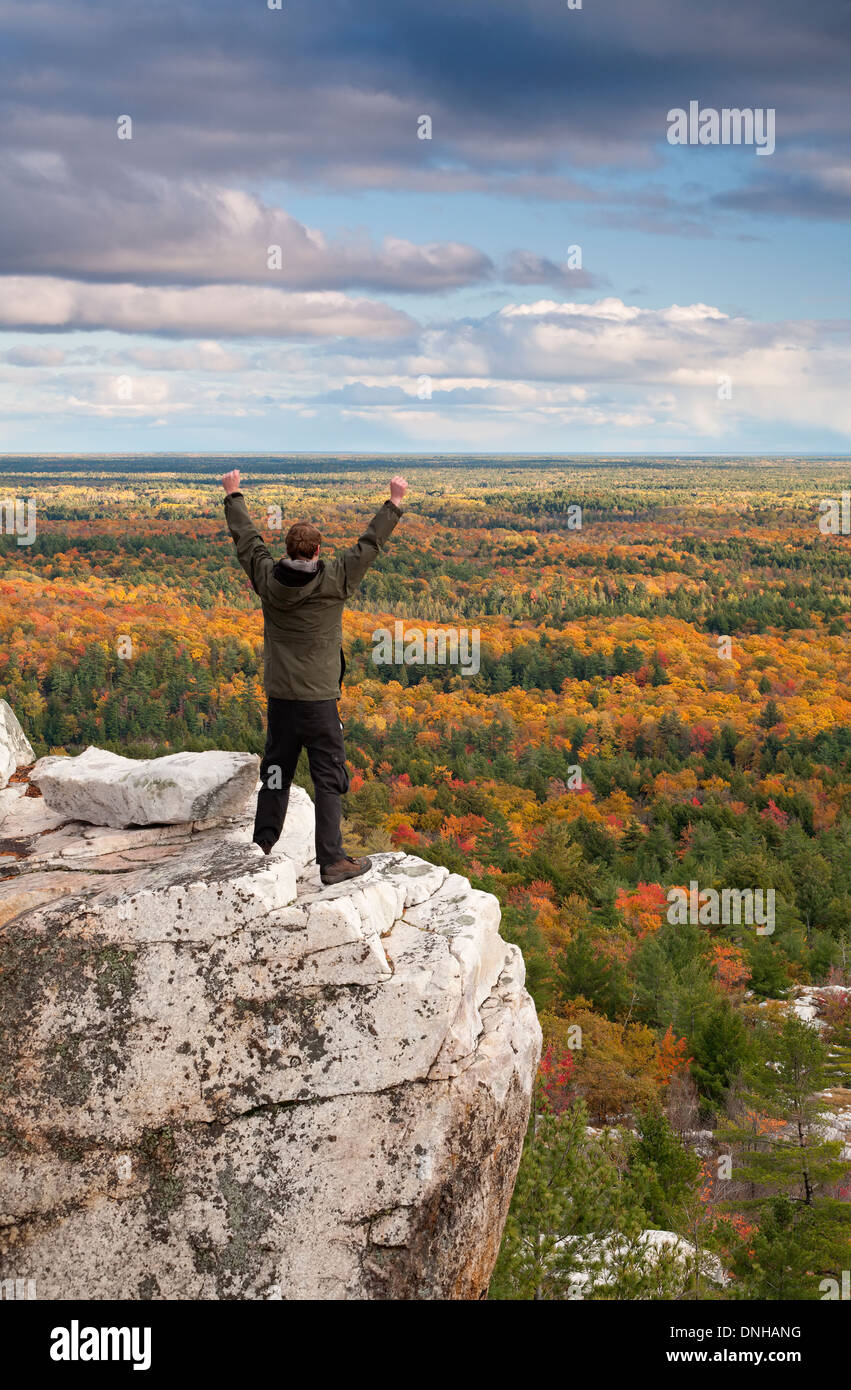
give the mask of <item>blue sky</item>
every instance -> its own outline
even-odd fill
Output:
[[[585,0],[578,11],[557,0],[432,0],[422,8],[388,0],[285,0],[279,12],[256,0],[123,1],[0,2],[0,451],[325,450],[355,451],[850,452],[848,215],[851,208],[848,87],[850,25],[846,0],[717,0]],[[774,109],[777,149],[766,157],[752,146],[672,146],[666,139],[668,111],[696,100],[702,108]],[[117,138],[121,116],[130,116],[132,139]],[[431,119],[431,140],[418,139],[423,114]]]

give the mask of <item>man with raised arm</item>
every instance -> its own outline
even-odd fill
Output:
[[[268,855],[282,833],[290,788],[302,746],[306,748],[315,792],[316,852],[322,883],[329,886],[366,873],[370,859],[346,856],[341,839],[341,797],[349,788],[342,727],[337,708],[345,666],[342,648],[342,614],[345,602],[378,556],[402,514],[400,506],[408,487],[404,477],[392,477],[389,496],[356,544],[326,563],[320,558],[321,534],[311,523],[295,523],[286,535],[286,554],[276,562],[250,518],[240,487],[240,474],[237,469],[223,476],[225,516],[240,562],[261,602],[264,618],[264,680],[268,701],[268,723],[253,839]]]

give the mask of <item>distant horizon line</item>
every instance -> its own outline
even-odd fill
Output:
[[[50,451],[43,452],[27,451],[0,452],[0,460],[16,458],[51,458],[110,459],[146,457],[153,458],[337,458],[341,459],[400,458],[423,459],[443,458],[552,459],[616,459],[625,458],[716,459],[761,458],[770,460],[805,459],[835,459],[839,461],[851,461],[851,453],[843,454],[831,451],[795,451],[776,453],[761,451],[734,451],[719,453],[670,451],[581,451],[573,453],[515,452],[424,451],[420,452],[384,451],[341,452],[336,450],[274,452],[266,450],[194,451],[163,450],[157,451],[124,451],[113,453],[89,451]]]

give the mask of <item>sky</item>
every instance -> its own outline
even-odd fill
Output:
[[[267,0],[0,0],[0,452],[851,453],[851,238],[851,108],[847,98],[851,13],[843,0],[406,0]],[[732,109],[774,114],[774,145],[712,143],[711,113]],[[671,144],[669,112],[704,111],[705,143]]]

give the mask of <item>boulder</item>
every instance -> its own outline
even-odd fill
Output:
[[[5,700],[0,699],[0,789],[5,788],[10,778],[20,767],[32,764],[35,760],[35,754],[24,733],[19,722],[11,708]]]
[[[260,760],[253,754],[213,751],[196,753],[184,752],[150,760],[131,759],[91,746],[77,757],[46,757],[38,760],[30,779],[40,789],[49,809],[79,821],[116,828],[193,822],[228,818],[243,812],[256,787]]]
[[[402,853],[376,855],[365,877],[324,889],[312,858],[313,807],[305,792],[293,787],[284,836],[268,859],[252,842],[248,815],[216,829],[198,824],[115,830],[72,823],[40,829],[22,821],[0,889],[0,1279],[30,1278],[41,1299],[477,1299],[484,1296],[496,1257],[527,1124],[541,1037],[519,950],[500,939],[498,901],[447,870]],[[6,831],[14,836],[17,800],[6,809]]]

